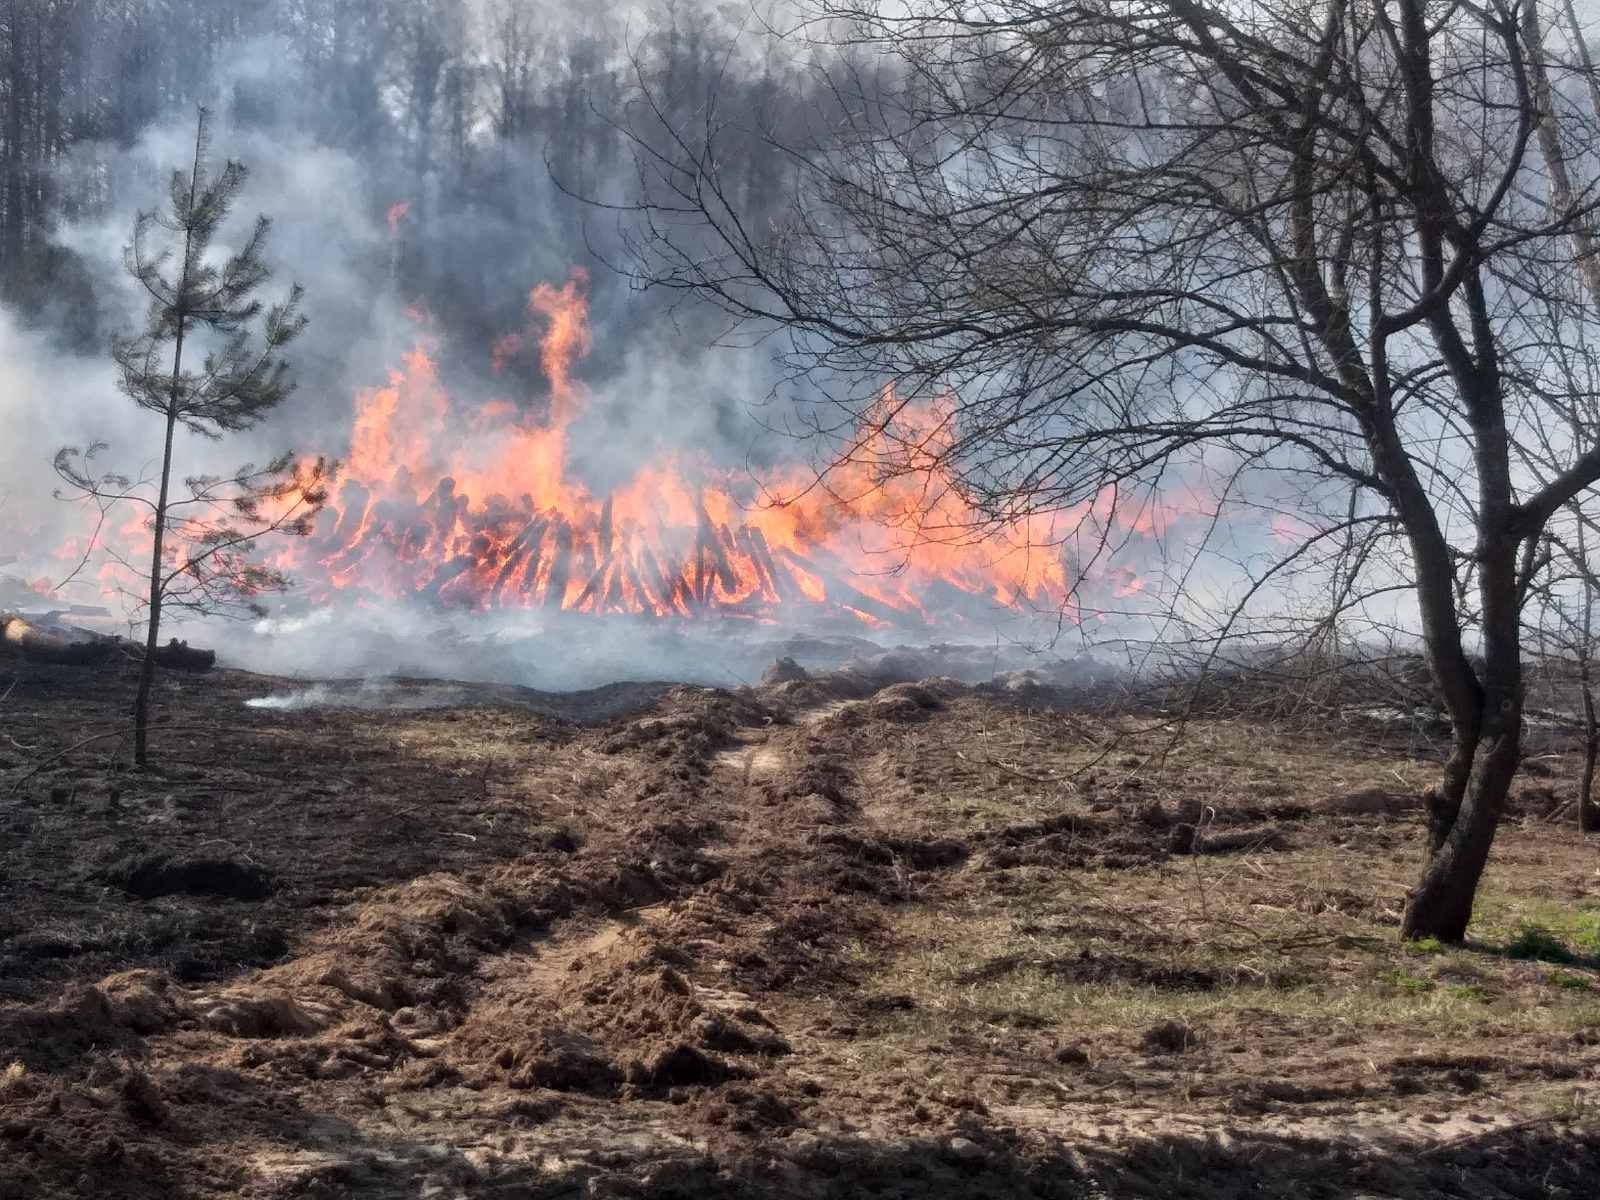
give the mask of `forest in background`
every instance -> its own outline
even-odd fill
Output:
[[[84,223],[123,220],[160,199],[163,177],[126,179],[127,153],[151,128],[189,120],[197,104],[217,111],[221,156],[245,133],[329,148],[360,163],[361,192],[348,203],[377,225],[391,218],[394,244],[364,264],[372,290],[390,286],[403,300],[421,299],[446,342],[478,354],[520,324],[528,289],[538,275],[581,265],[595,272],[622,251],[616,221],[566,192],[620,199],[639,187],[626,133],[665,137],[667,128],[693,129],[710,96],[739,129],[718,136],[743,159],[741,207],[759,216],[778,212],[784,193],[784,161],[763,132],[801,107],[802,75],[754,31],[752,9],[680,0],[591,12],[511,0],[4,0],[0,22],[0,297],[25,327],[47,333],[62,350],[99,354],[125,314],[104,299],[107,264],[88,261],[61,232]],[[636,330],[662,318],[674,296],[640,296],[615,282],[598,300],[599,324]],[[673,332],[685,355],[715,333],[707,315],[672,311]],[[588,369],[598,378],[619,364],[629,339],[600,339]],[[309,310],[315,323],[337,297],[311,295]],[[645,89],[661,107],[639,103]]]

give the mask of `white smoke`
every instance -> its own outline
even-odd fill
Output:
[[[223,472],[288,450],[339,457],[346,453],[355,392],[382,383],[419,332],[407,309],[430,298],[403,294],[394,269],[408,232],[397,246],[386,218],[388,203],[413,197],[374,197],[371,165],[297,130],[295,72],[281,45],[260,41],[239,47],[219,63],[213,84],[212,159],[244,162],[251,173],[216,250],[223,255],[263,212],[275,222],[266,257],[274,275],[262,298],[276,300],[295,282],[305,286],[309,331],[287,351],[300,387],[259,429],[217,442],[180,434],[176,475]],[[567,688],[615,679],[676,678],[723,685],[752,681],[782,647],[781,636],[735,624],[692,640],[649,621],[535,618],[525,614],[448,614],[364,607],[306,613],[294,604],[257,627],[171,626],[171,633],[221,647],[225,661],[269,672],[361,676],[379,670]],[[625,282],[600,274],[593,279],[591,316],[597,348],[586,409],[571,431],[569,464],[573,477],[600,495],[674,451],[691,471],[698,462],[725,468],[805,456],[807,450],[765,429],[790,424],[784,403],[768,404],[773,379],[764,348],[708,353],[665,320],[642,324]],[[106,346],[87,353],[67,349],[0,310],[0,426],[14,432],[0,443],[0,559],[16,558],[0,572],[57,584],[75,563],[61,548],[91,529],[94,513],[56,502],[50,459],[59,446],[110,443],[98,465],[147,478],[160,455],[161,423],[120,393]],[[114,202],[101,216],[57,229],[56,240],[76,255],[91,279],[106,328],[135,329],[145,320],[145,298],[121,265],[136,210],[162,206],[170,173],[186,167],[193,149],[194,117],[180,113],[151,128],[129,148],[82,145],[77,154],[108,175]],[[561,283],[583,247],[564,242],[553,219],[556,192],[535,160],[522,165],[530,186],[525,222],[490,213],[443,234],[460,253],[456,271],[516,297],[540,282]],[[492,396],[530,403],[489,371],[491,340],[515,324],[453,354],[446,383],[462,410]],[[64,600],[104,604],[133,617],[137,599],[108,597],[104,580],[89,569],[64,591]],[[269,89],[280,112],[266,125],[239,118],[226,99],[250,86]],[[1000,643],[1030,645],[1049,640],[1050,613],[1039,623],[1004,619],[991,633]],[[848,635],[842,638],[816,665],[834,665],[853,648]],[[123,511],[112,518],[120,526],[137,514]]]

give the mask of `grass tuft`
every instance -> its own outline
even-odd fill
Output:
[[[1435,937],[1430,936],[1402,943],[1407,953],[1419,955],[1439,954],[1445,952],[1445,946]]]
[[[1437,985],[1434,980],[1397,970],[1382,973],[1379,977],[1381,982],[1398,991],[1409,994],[1423,994],[1433,991]]]
[[[1593,990],[1593,982],[1585,976],[1558,970],[1550,973],[1546,980],[1552,986],[1574,991],[1588,991]]]
[[[1517,933],[1504,949],[1507,955],[1513,958],[1564,964],[1574,962],[1576,956],[1564,940],[1557,934],[1545,926],[1531,921],[1523,921]]]

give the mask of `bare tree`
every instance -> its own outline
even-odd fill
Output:
[[[94,461],[105,445],[60,450],[55,468],[68,486],[64,497],[107,504],[133,503],[149,510],[152,542],[145,595],[146,640],[134,710],[135,760],[147,764],[150,700],[163,612],[174,607],[200,612],[224,612],[284,583],[282,575],[250,557],[251,544],[269,532],[306,533],[325,496],[327,464],[298,465],[286,454],[261,469],[248,464],[229,475],[185,478],[186,497],[174,489],[175,441],[179,429],[213,438],[254,427],[289,394],[292,384],[280,352],[304,327],[298,286],[284,303],[265,310],[254,295],[269,276],[261,255],[270,224],[260,217],[240,248],[218,264],[211,255],[212,243],[246,177],[244,166],[230,161],[214,177],[207,171],[208,118],[200,110],[191,168],[173,173],[168,211],[139,213],[126,267],[152,299],[145,331],[113,340],[123,390],[137,406],[161,418],[165,434],[158,475],[138,482],[118,473],[99,473]],[[149,237],[157,227],[172,236],[172,246],[152,250]],[[197,344],[205,352],[199,371],[193,367]],[[260,318],[259,344],[249,330]]]
[[[650,87],[636,93],[641,127],[673,127],[674,141],[638,137],[633,271],[641,283],[708,296],[740,321],[786,329],[790,365],[822,380],[884,472],[910,468],[935,452],[947,477],[996,522],[1152,491],[1198,462],[1303,494],[1312,517],[1260,581],[1318,559],[1358,573],[1366,594],[1402,587],[1451,725],[1452,750],[1428,801],[1426,861],[1403,918],[1402,936],[1461,940],[1520,753],[1524,701],[1522,609],[1539,572],[1546,523],[1600,479],[1600,429],[1571,422],[1566,361],[1581,354],[1597,315],[1571,287],[1600,193],[1592,64],[1562,23],[1525,19],[1541,1],[1320,0],[1235,4],[1195,0],[990,0],[978,3],[818,0],[788,41],[825,45],[811,60],[829,118],[805,138],[786,140],[797,199],[777,226],[748,220],[725,143],[748,134],[712,93],[692,121],[672,121]],[[894,432],[933,395],[947,396],[937,436],[897,456]],[[1574,435],[1551,439],[1549,471],[1533,474],[1517,451],[1530,430],[1561,427]],[[1536,148],[1547,122],[1565,138],[1560,178]]]

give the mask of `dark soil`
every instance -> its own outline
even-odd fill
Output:
[[[1438,765],[1429,747],[1315,740],[1262,725],[1198,724],[1180,744],[1161,720],[1059,710],[1059,694],[808,672],[786,663],[752,691],[626,684],[570,697],[429,681],[327,685],[317,705],[250,708],[247,699],[304,695],[307,684],[230,672],[161,678],[152,770],[130,769],[122,727],[134,680],[128,670],[18,667],[0,725],[0,1197],[82,1197],[887,1197],[1587,1197],[1600,1177],[1600,939],[1591,848],[1542,817],[1572,791],[1572,756],[1540,758],[1541,801],[1503,829],[1469,948],[1403,951],[1393,929],[1420,835],[1416,794]]]

